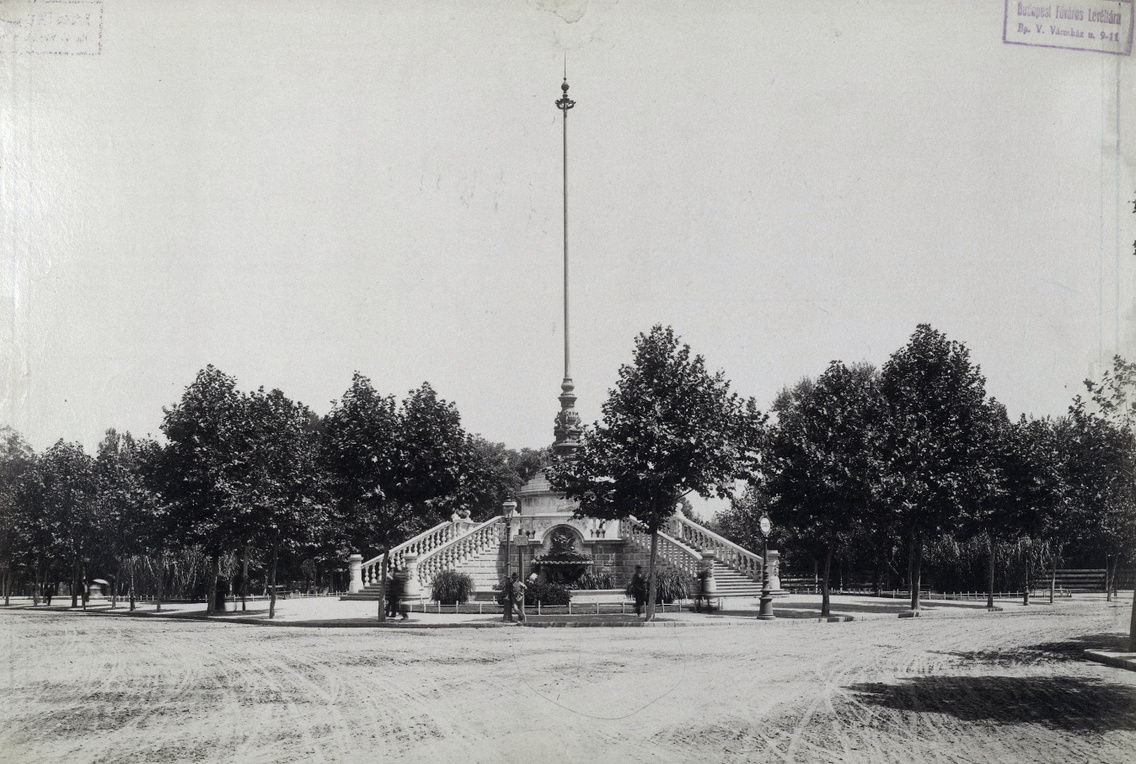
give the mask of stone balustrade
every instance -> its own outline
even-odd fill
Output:
[[[391,549],[388,554],[390,561],[388,568],[392,571],[406,568],[406,554],[416,554],[419,561],[427,557],[434,551],[469,533],[474,524],[464,518],[456,517],[450,521],[444,522]],[[356,592],[355,585],[360,588],[379,586],[384,555],[381,554],[364,562],[353,559],[356,555],[349,559],[352,581],[349,591]],[[356,580],[355,565],[358,565],[358,577]]]
[[[668,525],[668,529],[674,536],[695,549],[715,552],[717,560],[754,581],[761,581],[762,560],[760,556],[749,551],[729,540],[691,521],[681,514],[676,514]]]
[[[419,557],[417,561],[417,580],[422,586],[424,590],[430,588],[436,575],[445,570],[454,570],[463,563],[490,548],[500,546],[505,540],[505,520],[503,516],[498,516],[478,525],[474,525],[465,533]]]
[[[657,549],[658,557],[671,566],[696,578],[701,567],[702,555],[696,550],[661,531],[658,535],[659,541]],[[623,531],[625,538],[644,550],[650,550],[651,535],[645,524],[631,516],[624,525]]]

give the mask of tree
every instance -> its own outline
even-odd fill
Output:
[[[1035,539],[1045,543],[1052,566],[1050,597],[1052,598],[1059,544],[1069,531],[1069,491],[1066,477],[1069,439],[1069,419],[1027,419],[1024,415],[1014,424],[1011,434],[1015,442],[1011,462],[1006,470],[1010,520],[1009,525],[1017,528],[1028,544]],[[1024,604],[1029,604],[1031,559],[1027,554],[1024,587]]]
[[[325,477],[319,462],[317,418],[305,405],[289,400],[279,389],[266,393],[262,388],[248,396],[249,422],[250,471],[248,502],[253,509],[258,535],[266,539],[271,553],[269,566],[270,618],[275,616],[278,557],[282,546],[293,550],[313,541],[323,529],[325,502]],[[247,580],[247,543],[242,581]]]
[[[137,472],[142,488],[153,502],[148,520],[139,543],[148,554],[140,561],[148,567],[154,578],[156,599],[156,610],[161,611],[165,587],[166,572],[173,553],[183,539],[181,518],[177,511],[178,505],[175,498],[180,495],[178,471],[171,466],[178,460],[170,457],[174,450],[151,439],[144,439],[138,443],[138,451],[133,465]]]
[[[493,443],[477,435],[469,437],[469,460],[466,479],[463,486],[463,498],[475,519],[486,519],[500,513],[503,502],[514,497],[519,489],[548,463],[550,450],[546,449],[539,450],[526,448],[519,451],[507,448],[503,443]]]
[[[220,573],[220,557],[222,553],[247,541],[253,521],[251,510],[246,501],[250,476],[247,407],[236,387],[236,380],[210,365],[199,372],[194,382],[187,387],[180,402],[164,410],[162,429],[169,442],[164,459],[169,497],[175,508],[175,526],[181,541],[186,544],[201,544],[212,559],[212,571],[207,592],[207,613],[214,611],[214,594]]]
[[[1130,443],[1136,442],[1136,362],[1129,362],[1117,354],[1113,359],[1113,368],[1104,372],[1099,384],[1086,379],[1086,384],[1092,400],[1099,409],[1100,417],[1112,424],[1118,430],[1127,434]],[[1133,473],[1130,460],[1128,471],[1117,477],[1128,485],[1125,491],[1129,498],[1126,506],[1113,506],[1113,513],[1117,532],[1130,538],[1134,535],[1133,527],[1136,523],[1136,513],[1131,504],[1132,490],[1131,485],[1136,479]],[[1130,649],[1136,652],[1136,587],[1134,587],[1134,596],[1130,627]],[[1114,566],[1119,567],[1118,557]],[[1115,517],[1118,509],[1121,517]],[[1130,544],[1127,551],[1131,553]]]
[[[397,406],[393,397],[379,395],[367,378],[356,372],[351,386],[341,399],[335,402],[324,422],[323,458],[329,473],[339,527],[348,546],[353,549],[375,548],[386,554],[395,540],[418,533],[444,520],[470,499],[475,481],[470,469],[473,463],[470,439],[462,428],[456,406],[439,398],[429,384],[424,383]],[[386,581],[388,558],[384,557],[380,580]],[[382,620],[385,594],[380,593],[380,616]]]
[[[1041,516],[1033,502],[1038,498],[1034,486],[1036,465],[1031,461],[1030,432],[1023,426],[1011,425],[1003,406],[990,399],[975,421],[980,441],[973,459],[978,466],[969,476],[967,491],[969,496],[959,527],[963,534],[972,538],[984,538],[987,545],[988,567],[987,608],[994,608],[995,567],[996,549],[999,544],[1032,536],[1039,529]]]
[[[734,481],[752,473],[764,422],[752,399],[745,401],[731,391],[723,373],[708,374],[702,356],[692,355],[689,345],[681,344],[673,329],[656,325],[649,333],[637,336],[632,363],[621,366],[618,381],[602,408],[603,422],[585,430],[580,448],[574,455],[558,459],[547,472],[554,488],[579,501],[577,516],[617,520],[634,516],[645,524],[651,535],[647,619],[654,619],[658,532],[673,515],[679,499],[689,493],[726,498],[732,495]]]
[[[721,535],[747,549],[761,548],[763,541],[763,536],[760,531],[760,518],[768,513],[771,501],[763,482],[747,482],[740,496],[732,496],[728,507],[718,511],[706,526]]]
[[[56,546],[70,557],[72,564],[72,607],[78,606],[81,588],[85,587],[87,557],[98,534],[98,518],[96,508],[97,487],[93,460],[84,451],[81,445],[60,440],[46,451],[38,462],[38,479],[43,517],[41,521],[50,527]],[[81,602],[85,609],[86,601],[85,595]]]
[[[822,595],[822,615],[829,616],[831,567],[834,552],[870,520],[876,496],[880,469],[880,430],[884,409],[875,370],[868,366],[849,367],[835,360],[815,382],[807,382],[779,396],[774,406],[776,421],[767,438],[763,466],[772,508],[802,541],[810,542],[823,562]]]
[[[923,540],[929,535],[955,529],[974,493],[974,484],[988,481],[989,464],[981,458],[987,415],[985,381],[978,368],[970,363],[969,352],[963,344],[949,339],[926,324],[919,325],[906,346],[895,352],[882,369],[880,384],[886,406],[888,422],[885,429],[882,485],[891,515],[908,551],[908,572],[912,610],[919,610],[920,571]]]
[[[5,607],[10,604],[13,562],[20,544],[20,487],[34,465],[34,455],[31,449],[19,434],[5,425],[0,428],[0,564]]]
[[[121,434],[112,428],[108,430],[98,448],[95,460],[96,496],[96,510],[101,520],[104,550],[116,563],[117,574],[112,589],[112,607],[115,607],[120,575],[125,569],[129,586],[129,608],[135,610],[135,570],[137,558],[144,553],[159,522],[160,502],[144,480],[144,462],[146,452],[157,444],[137,442],[129,432]]]
[[[1106,590],[1110,599],[1114,576],[1119,563],[1129,557],[1136,542],[1136,445],[1133,433],[1118,426],[1112,421],[1089,411],[1078,396],[1069,410],[1073,428],[1068,470],[1074,527],[1078,529],[1081,541],[1094,550],[1104,552],[1106,565]]]
[[[474,479],[471,470],[473,463],[469,437],[462,427],[460,415],[455,405],[440,398],[428,383],[423,383],[403,400],[399,411],[398,448],[399,456],[393,481],[387,491],[392,500],[408,508],[414,507],[417,512],[405,515],[409,519],[423,523],[422,530],[445,519],[473,498]]]

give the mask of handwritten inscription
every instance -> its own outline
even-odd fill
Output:
[[[1133,42],[1133,0],[1081,0],[1077,2],[1046,3],[1016,0],[1005,0],[1004,32],[1003,39],[1005,43],[1084,50],[1130,56]]]
[[[67,55],[97,55],[101,54],[103,5],[99,0],[26,0],[22,2],[0,2],[0,54],[13,53]]]

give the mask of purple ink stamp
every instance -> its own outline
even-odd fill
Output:
[[[16,2],[0,0],[0,54],[20,53],[58,55],[100,55],[102,46],[103,3],[99,0],[20,0]]]
[[[1051,2],[1044,0],[1005,0],[1003,43],[1090,51],[1118,55],[1131,55],[1133,42],[1133,0],[1062,0]]]

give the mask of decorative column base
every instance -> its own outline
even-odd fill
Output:
[[[772,604],[771,587],[770,553],[766,544],[763,549],[762,568],[762,592],[761,592],[759,613],[756,619],[763,620],[773,620],[776,618],[773,612]]]
[[[404,571],[405,576],[403,597],[407,600],[412,600],[421,599],[422,593],[418,578],[417,562],[418,558],[418,553],[408,552],[403,555]]]
[[[713,570],[713,564],[716,558],[716,550],[703,550],[701,554],[702,558],[700,562],[700,591],[696,603],[696,610],[700,609],[702,599],[705,598],[707,610],[713,610],[713,599],[717,596],[718,592],[716,581]]]
[[[349,556],[348,560],[350,577],[348,591],[349,593],[354,594],[363,590],[364,586],[362,578],[362,567],[363,559],[361,555],[356,553]]]

